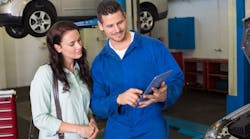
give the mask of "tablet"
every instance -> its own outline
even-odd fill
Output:
[[[173,70],[169,70],[165,72],[158,75],[153,78],[153,79],[147,87],[145,91],[144,90],[143,95],[145,94],[149,94],[152,93],[152,87],[157,88],[159,88],[161,83],[164,81],[166,81],[167,77],[169,76],[172,71]],[[144,100],[142,96],[140,100],[141,101],[145,100],[145,98]]]

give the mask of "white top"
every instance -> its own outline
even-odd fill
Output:
[[[128,48],[128,47],[125,49],[121,50],[117,50],[112,46],[110,40],[109,43],[110,47],[114,50],[121,59],[123,59],[124,55],[125,55],[126,51]],[[130,43],[132,43],[134,39],[134,35],[135,33],[130,31],[131,39]]]
[[[31,83],[30,94],[32,113],[34,124],[39,130],[39,139],[58,139],[57,131],[58,131],[61,124],[61,120],[57,119],[53,91],[53,79],[52,75],[53,75],[50,65],[42,65],[37,71]],[[79,68],[78,64],[75,64],[75,72],[73,73],[65,68],[64,70],[70,86],[70,90],[63,93],[63,86],[62,82],[58,81],[58,86],[59,100],[61,108],[63,121],[69,123],[83,125],[88,125],[89,121],[87,115],[90,111],[89,107],[90,99],[90,94],[86,84],[81,81],[79,75]],[[85,139],[78,134],[73,133],[64,133],[64,139]]]

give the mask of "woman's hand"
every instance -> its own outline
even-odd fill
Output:
[[[94,127],[93,127],[89,125],[88,126],[84,125],[82,127],[81,125],[79,132],[78,130],[78,134],[79,134],[83,137],[87,138],[91,136],[92,136],[92,135],[94,132]]]
[[[60,130],[59,128],[59,133],[76,133],[85,138],[91,139],[95,139],[95,137],[96,137],[99,130],[97,127],[97,125],[94,119],[95,118],[90,118],[90,122],[89,125],[81,125],[73,124],[62,122],[61,123]]]
[[[95,139],[99,131],[99,130],[95,121],[93,117],[92,119],[91,117],[89,125],[90,126],[94,129],[92,135],[89,136],[88,139]]]

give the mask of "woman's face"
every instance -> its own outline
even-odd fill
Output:
[[[76,30],[69,30],[64,33],[60,44],[58,47],[60,48],[56,50],[63,55],[65,61],[73,61],[75,59],[79,59],[82,55],[82,49],[83,47],[79,32]]]

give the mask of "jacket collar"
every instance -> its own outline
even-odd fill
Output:
[[[134,39],[127,50],[126,54],[127,53],[130,52],[133,48],[140,47],[141,47],[141,38],[140,34],[132,30],[132,32],[133,32],[135,33],[134,38]],[[108,39],[105,44],[103,49],[101,53],[102,54],[114,55],[115,54],[114,50],[110,47],[109,42],[110,40]]]

